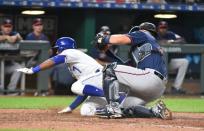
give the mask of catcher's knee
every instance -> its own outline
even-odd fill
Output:
[[[94,116],[96,111],[96,106],[92,103],[85,103],[81,106],[80,113],[82,116]]]
[[[142,99],[137,97],[131,96],[127,96],[122,105],[123,108],[126,108],[138,105],[143,105],[143,106],[147,103]]]

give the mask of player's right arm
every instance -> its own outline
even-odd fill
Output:
[[[131,43],[131,39],[126,35],[120,34],[116,34],[118,35],[111,35],[108,41],[106,42],[113,45],[126,45]]]
[[[119,34],[107,36],[96,36],[96,43],[103,46],[110,45],[124,45],[135,44],[139,44],[145,42],[146,38],[146,37],[145,33],[140,31],[137,31],[133,33],[123,34]]]
[[[18,72],[22,72],[26,74],[29,74],[38,73],[39,71],[47,69],[59,64],[64,63],[65,63],[65,55],[57,55],[53,57],[49,59],[48,59],[39,65],[38,65],[33,68],[23,68],[17,69]]]

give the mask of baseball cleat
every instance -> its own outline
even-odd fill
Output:
[[[98,118],[114,119],[122,118],[122,112],[120,108],[118,107],[113,107],[109,105],[108,105],[104,108],[97,108],[96,111],[96,116],[100,117]]]
[[[156,117],[166,120],[171,120],[172,118],[172,113],[166,106],[162,100],[159,100],[156,104],[156,105],[151,108],[152,111]]]

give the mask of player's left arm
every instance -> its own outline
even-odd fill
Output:
[[[84,95],[85,96],[78,95],[75,99],[69,106],[58,112],[59,114],[64,113],[69,113],[75,109],[82,103],[85,101],[88,96]]]
[[[33,68],[28,69],[30,68],[23,68],[17,69],[18,72],[22,72],[27,74],[31,74],[36,73],[40,71],[45,70],[54,66],[65,62],[65,55],[57,55],[53,57],[49,59],[48,59],[39,65],[38,65]]]
[[[79,105],[85,101],[88,96],[84,95],[85,96],[78,95],[75,100],[71,103],[69,107],[73,110],[79,106]]]

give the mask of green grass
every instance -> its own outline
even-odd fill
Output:
[[[40,109],[55,108],[62,107],[66,106],[73,101],[74,97],[0,97],[0,108],[3,109]]]
[[[0,97],[0,109],[43,109],[56,108],[60,108],[64,107],[68,105],[73,101],[74,97],[65,97],[67,96],[59,97],[53,96],[51,97]],[[204,112],[204,99],[198,98],[165,98],[163,99],[167,106],[169,108],[173,111],[178,112]]]
[[[204,112],[204,99],[198,98],[168,98],[163,101],[166,103],[167,107],[169,107],[172,111],[179,112]]]

